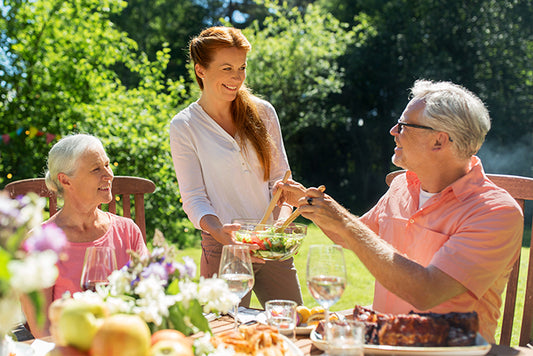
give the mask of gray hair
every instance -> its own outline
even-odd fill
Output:
[[[45,182],[48,189],[53,192],[61,196],[63,192],[63,188],[58,179],[58,174],[63,173],[69,176],[73,176],[78,167],[78,163],[81,156],[86,152],[92,149],[104,149],[100,140],[94,136],[86,134],[77,134],[64,137],[53,146],[50,151],[48,157],[47,170],[45,176]]]
[[[489,113],[483,102],[473,93],[462,86],[454,84],[450,82],[434,82],[426,80],[417,80],[411,90],[412,100],[423,100],[425,103],[425,108],[423,114],[427,124],[436,130],[448,133],[452,139],[458,154],[460,157],[467,158],[477,153],[481,147],[491,126]]]

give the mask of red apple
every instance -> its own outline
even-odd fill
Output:
[[[162,329],[164,330],[159,330],[153,333],[151,337],[151,345],[153,345],[162,340],[173,340],[177,341],[182,342],[192,343],[189,338],[188,338],[181,332],[177,330],[171,329]]]
[[[48,356],[88,356],[88,353],[77,349],[75,347],[69,346],[62,346],[56,345],[53,350],[52,350],[45,355]]]
[[[161,340],[154,344],[151,348],[150,352],[150,356],[194,356],[194,354],[191,343],[187,340],[183,340],[181,341],[168,339],[166,340]]]

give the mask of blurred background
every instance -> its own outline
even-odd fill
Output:
[[[168,124],[173,116],[200,96],[187,57],[188,41],[204,28],[215,25],[227,25],[242,28],[253,47],[248,57],[248,86],[259,96],[271,102],[278,112],[291,168],[295,179],[308,186],[326,185],[328,193],[356,214],[363,214],[386,190],[385,175],[396,168],[389,163],[395,143],[389,133],[408,101],[408,90],[416,79],[447,80],[463,85],[478,95],[486,104],[491,114],[492,128],[479,155],[487,172],[533,176],[533,0],[469,0],[288,0],[284,2],[255,0],[0,0],[0,190],[10,181],[43,176],[49,149],[60,137],[77,132],[94,134],[102,140],[113,165],[115,175],[135,175],[153,180],[158,188],[146,198],[147,234],[151,238],[156,227],[170,240],[182,247],[197,246],[200,238],[184,214],[170,154]]]

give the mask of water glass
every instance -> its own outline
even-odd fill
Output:
[[[219,278],[223,279],[227,282],[229,290],[238,297],[239,302],[234,305],[234,326],[236,330],[238,327],[238,305],[242,299],[252,288],[254,284],[254,274],[251,261],[250,250],[247,245],[224,245],[222,251],[221,259],[219,267]]]
[[[336,356],[364,356],[364,346],[365,327],[363,323],[353,320],[332,320],[326,328],[327,355]]]
[[[290,338],[294,338],[295,329],[297,321],[296,314],[297,303],[290,300],[281,300],[270,300],[265,303],[265,310],[267,321],[269,325],[277,328],[280,333]]]

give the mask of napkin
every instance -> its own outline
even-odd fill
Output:
[[[237,321],[244,324],[245,323],[251,322],[253,321],[257,321],[257,316],[263,311],[255,309],[251,309],[244,307],[240,306],[238,309]],[[231,317],[235,318],[233,311],[228,312],[228,313]]]
[[[49,352],[54,349],[55,345],[54,343],[44,341],[39,339],[35,339],[31,345],[31,349],[32,348],[34,352],[34,356],[43,356],[47,354]]]

